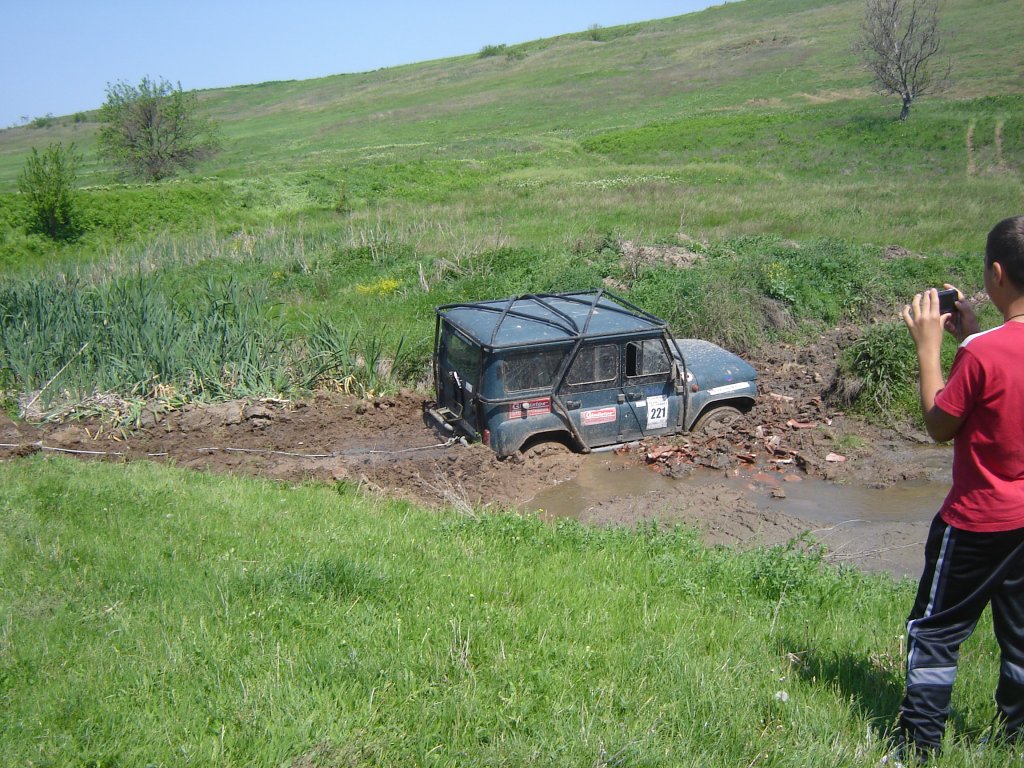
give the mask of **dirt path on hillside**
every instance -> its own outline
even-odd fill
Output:
[[[844,415],[831,395],[849,385],[836,380],[839,352],[859,331],[849,327],[822,336],[814,345],[776,345],[753,358],[762,394],[755,409],[726,434],[697,438],[682,436],[651,444],[639,444],[608,457],[611,468],[639,468],[675,480],[659,490],[640,494],[611,492],[576,515],[587,523],[632,525],[649,518],[697,526],[711,544],[781,544],[810,529],[818,532],[833,560],[904,575],[917,575],[928,520],[876,521],[846,533],[840,548],[828,539],[819,522],[774,510],[764,500],[783,497],[794,484],[811,478],[842,486],[892,488],[906,481],[940,480],[947,471],[919,460],[924,435],[881,430]],[[162,413],[144,412],[138,429],[126,433],[92,419],[55,424],[30,425],[0,416],[0,460],[39,451],[115,461],[151,460],[199,470],[264,476],[284,481],[314,480],[357,484],[365,489],[435,507],[448,506],[461,510],[526,508],[536,494],[576,478],[589,458],[550,444],[503,461],[481,445],[449,445],[423,418],[424,395],[408,393],[369,402],[327,392],[299,402],[236,401]],[[694,471],[702,472],[702,483],[691,482]]]

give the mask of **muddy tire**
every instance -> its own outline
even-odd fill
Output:
[[[706,434],[717,434],[727,430],[742,416],[742,412],[734,406],[724,406],[711,407],[703,413],[694,424],[691,431]]]

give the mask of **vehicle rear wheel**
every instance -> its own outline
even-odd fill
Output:
[[[519,448],[519,452],[524,455],[542,453],[550,453],[551,451],[578,452],[579,450],[569,434],[565,432],[548,432],[534,435],[527,439]]]
[[[692,431],[707,434],[715,434],[729,429],[743,414],[740,410],[732,406],[722,405],[724,406],[713,407],[703,413],[693,425]]]

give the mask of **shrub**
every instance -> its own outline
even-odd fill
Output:
[[[56,124],[56,117],[51,113],[47,113],[46,115],[34,117],[30,123],[31,128],[36,129],[49,127]]]
[[[913,343],[903,324],[899,322],[873,326],[856,342],[845,351],[841,363],[841,371],[857,384],[850,388],[858,406],[870,413],[891,415],[892,410],[906,411],[911,404],[917,373],[916,357]]]
[[[50,145],[42,154],[34,147],[18,180],[18,190],[29,200],[28,229],[58,240],[72,240],[80,233],[80,227],[77,194],[75,185],[80,158],[75,151],[73,144],[66,148],[58,143]]]

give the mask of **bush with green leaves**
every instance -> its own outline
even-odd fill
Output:
[[[507,48],[505,44],[489,44],[482,47],[479,53],[480,58],[486,58],[496,56],[506,52]]]
[[[30,231],[40,233],[56,240],[71,240],[78,236],[81,230],[76,182],[80,158],[73,145],[66,147],[59,143],[49,145],[42,153],[33,147],[18,181],[18,190],[28,201],[27,226]]]
[[[124,82],[108,84],[106,101],[100,109],[100,121],[104,124],[98,135],[101,154],[120,166],[126,175],[156,181],[173,176],[179,171],[193,168],[195,164],[213,154],[219,148],[220,142],[216,123],[198,113],[198,101],[194,92],[184,92],[179,82],[176,86],[163,79],[157,81],[144,77],[137,87]]]
[[[841,369],[855,384],[850,394],[860,409],[869,414],[890,415],[895,410],[909,415],[914,411],[916,400],[917,361],[912,340],[902,322],[873,325],[862,337],[845,351],[841,363]]]

